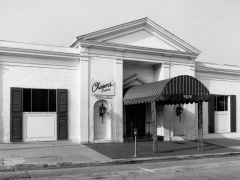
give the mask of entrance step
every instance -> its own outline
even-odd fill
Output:
[[[138,142],[142,142],[153,141],[152,136],[138,136],[137,139]],[[135,141],[135,137],[124,137],[124,142],[134,142]],[[158,136],[158,141],[164,141],[164,136]]]

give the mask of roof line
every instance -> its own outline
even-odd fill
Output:
[[[112,29],[116,29],[122,26],[130,25],[131,24],[139,22],[137,21],[141,22],[144,21],[142,22],[147,22],[145,21],[149,18],[146,17],[144,18],[143,18],[136,20],[132,21],[117,25],[102,29],[102,30],[95,31],[84,35],[78,36],[77,35],[77,39],[80,39],[85,37],[86,36],[91,36],[95,34],[102,33],[100,32],[108,31]]]
[[[132,21],[118,25],[107,28],[83,35],[77,37],[70,45],[70,47],[72,47],[76,46],[77,42],[80,40],[88,40],[91,38],[98,36],[104,36],[105,34],[113,32],[118,30],[127,28],[132,26],[136,26],[142,24],[148,24],[151,28],[152,26],[153,30],[158,31],[173,39],[175,41],[189,50],[195,53],[201,54],[200,53],[202,52],[200,51],[189,44],[180,38],[173,34],[156,23],[149,19],[149,18],[146,17],[144,18]]]

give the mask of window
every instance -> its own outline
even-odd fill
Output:
[[[214,111],[228,111],[228,96],[215,95],[214,98]]]
[[[56,112],[56,90],[49,90],[49,112]]]
[[[24,98],[23,105],[23,111],[26,112],[31,112],[31,108],[32,110],[31,105],[31,100],[32,94],[31,96],[32,90],[30,89],[24,89],[23,92],[23,100]]]
[[[10,112],[11,110],[10,117],[10,142],[21,142],[23,139],[23,127],[25,126],[23,120],[23,112],[56,112],[57,116],[57,140],[68,140],[68,89],[56,89],[58,90],[50,89],[43,89],[19,88],[11,87],[10,102]]]
[[[23,89],[23,112],[56,112],[56,90],[42,89]]]

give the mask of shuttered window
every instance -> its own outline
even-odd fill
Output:
[[[31,89],[15,88],[11,88],[11,116],[10,131],[11,135],[10,136],[11,142],[22,142],[22,134],[23,128],[22,130],[23,123],[22,116],[23,112],[57,112],[57,132],[58,140],[68,140],[68,91],[65,89],[54,90],[42,89]]]
[[[208,113],[209,125],[208,132],[211,133],[215,133],[215,118],[214,111],[227,111],[229,110],[228,97],[230,97],[230,132],[236,132],[236,95],[225,96],[221,95],[211,95],[211,99],[208,103]]]
[[[59,90],[57,90],[57,125],[58,133],[57,131],[58,140],[67,140],[68,138],[68,104],[68,91],[63,89]]]
[[[22,89],[20,88],[11,88],[11,102],[10,104],[11,108],[11,112],[10,117],[11,115],[10,126],[10,141],[13,142],[21,142],[22,140],[22,105],[23,101],[22,96]]]

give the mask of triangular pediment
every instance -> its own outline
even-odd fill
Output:
[[[171,33],[149,19],[148,18],[144,18],[138,20],[116,26],[105,29],[91,33],[80,36],[78,36],[74,42],[69,46],[74,47],[78,46],[79,43],[84,42],[86,45],[86,42],[93,43],[93,42],[100,43],[109,47],[115,45],[113,44],[119,45],[123,45],[136,47],[151,48],[185,53],[193,53],[198,54],[201,52]]]
[[[127,34],[116,36],[115,34],[115,37],[105,40],[102,42],[115,43],[120,44],[137,46],[151,48],[163,49],[176,51],[180,50],[184,51],[183,49],[176,47],[173,46],[171,42],[168,42],[168,40],[159,36],[160,37],[158,37],[154,35],[150,32],[144,29],[134,32],[126,33]]]

